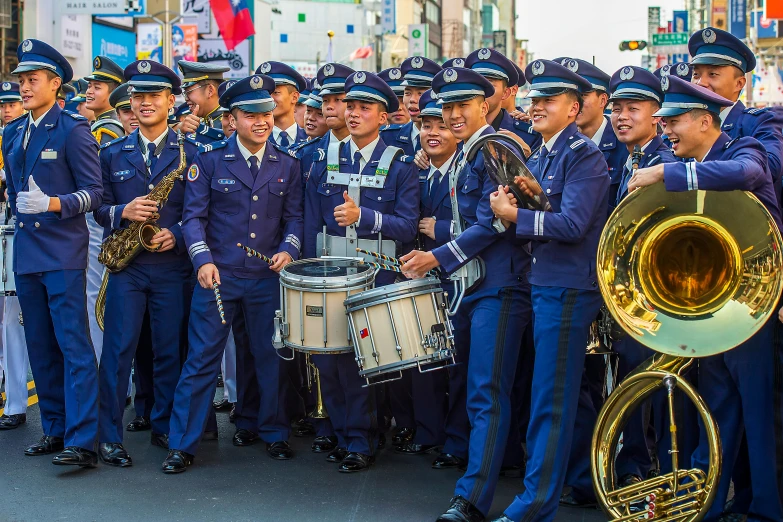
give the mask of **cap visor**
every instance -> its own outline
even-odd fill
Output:
[[[740,68],[737,63],[727,60],[712,56],[697,56],[690,61],[690,65],[709,65],[728,66],[732,66]]]
[[[238,109],[245,112],[254,113],[268,113],[274,110],[277,104],[273,101],[269,101],[267,102],[251,103],[240,105],[236,105],[231,107],[231,109]]]
[[[619,93],[621,94],[612,94],[609,99],[610,102],[616,100],[628,100],[649,101],[653,101],[659,103],[659,101],[651,97],[646,96],[639,94],[627,93],[623,93],[625,94]]]
[[[678,116],[694,109],[685,108],[663,107],[653,114],[654,117],[665,117]]]
[[[22,100],[21,96],[17,95],[6,95],[4,96],[0,95],[0,103],[14,102],[21,101],[23,101]]]
[[[302,103],[306,106],[320,110],[322,107],[322,103],[316,101],[308,98]]]
[[[448,93],[440,93],[438,97],[438,104],[443,104],[464,101],[478,97],[483,96],[480,94],[462,94],[450,96]]]
[[[442,119],[442,110],[440,109],[430,108],[426,108],[420,111],[420,116],[423,117],[434,117]]]
[[[20,64],[10,73],[15,75],[21,73],[25,72],[29,72],[39,70],[47,70],[53,72],[56,74],[58,73],[52,68],[47,67],[43,67],[39,65],[29,64]]]
[[[564,93],[568,91],[568,88],[553,88],[551,89],[531,89],[525,97],[528,98],[536,98],[556,96]]]
[[[105,76],[103,76],[91,74],[92,75],[85,76],[84,79],[88,81],[96,81],[106,83],[120,83]]]
[[[433,81],[413,80],[407,79],[402,82],[403,90],[406,86],[422,88],[430,88]]]
[[[320,94],[323,98],[324,95],[326,95],[345,94],[344,86],[339,86],[341,87],[327,87],[323,88],[320,92]]]

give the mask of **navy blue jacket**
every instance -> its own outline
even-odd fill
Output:
[[[69,269],[83,270],[87,267],[89,235],[84,214],[98,208],[104,195],[98,158],[98,145],[85,118],[69,111],[64,111],[55,103],[30,137],[27,149],[22,147],[30,116],[25,115],[8,123],[3,132],[2,149],[8,186],[9,204],[16,217],[14,260],[14,272],[24,274]],[[61,213],[47,212],[37,214],[17,214],[16,209],[17,192],[28,190],[28,182],[31,174],[44,194],[60,197]],[[23,255],[23,263],[17,261]]]
[[[604,156],[592,141],[577,131],[576,125],[572,123],[563,130],[548,155],[542,158],[539,151],[532,155],[528,162],[528,166],[541,185],[552,206],[552,212],[535,211],[520,209],[517,214],[516,234],[518,238],[532,240],[533,260],[530,282],[539,286],[558,287],[597,291],[596,262],[598,242],[607,217],[608,194],[610,181]]]
[[[196,270],[204,264],[211,263],[237,277],[258,279],[278,277],[262,259],[247,256],[236,244],[240,243],[270,257],[281,251],[288,252],[295,261],[301,252],[302,222],[301,178],[298,161],[267,141],[257,178],[253,179],[249,166],[239,150],[236,133],[227,140],[215,143],[209,150],[200,151],[188,172],[182,226],[183,233],[190,257]]]
[[[653,166],[660,163],[669,163],[679,161],[664,141],[661,136],[656,136],[643,152],[643,155],[639,162],[639,169]],[[614,200],[611,198],[613,193],[610,189],[610,202],[609,200],[610,213],[627,194],[627,189],[631,176],[631,172],[625,169],[625,164],[622,170],[622,178]]]
[[[125,205],[136,198],[147,194],[170,172],[178,167],[180,158],[177,135],[173,130],[169,130],[165,143],[151,175],[148,172],[139,142],[139,130],[102,146],[100,153],[100,159],[104,193],[103,202],[94,215],[97,222],[104,227],[106,237],[116,230],[127,228],[131,222],[121,218]],[[182,259],[187,250],[181,228],[181,224],[184,200],[186,168],[181,179],[177,181],[160,213],[160,218],[156,221],[159,227],[169,229],[176,239],[175,247],[171,250],[160,253],[144,251],[133,260],[144,265],[177,261]],[[199,147],[194,141],[187,139],[184,143],[188,167],[192,164]]]
[[[494,130],[507,130],[522,138],[533,152],[542,145],[542,138],[541,134],[534,130],[530,122],[519,120],[512,118],[505,109],[501,109],[501,111],[492,123]]]
[[[617,198],[617,193],[622,180],[623,168],[629,154],[626,146],[618,141],[611,123],[608,118],[604,116],[608,121],[600,141],[599,148],[603,154],[606,161],[610,178],[610,188],[609,197],[610,209],[614,207],[613,203]]]
[[[381,138],[387,145],[397,147],[402,149],[405,156],[414,157],[416,153],[421,149],[420,140],[418,139],[413,140],[412,135],[414,123],[413,120],[401,125],[389,125],[382,128],[380,132]]]

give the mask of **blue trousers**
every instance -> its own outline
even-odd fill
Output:
[[[61,270],[32,274],[16,275],[17,292],[24,319],[24,328],[31,369],[36,383],[43,431],[45,435],[62,437],[66,447],[74,446],[93,451],[98,437],[98,368],[89,332],[86,296],[86,276],[84,270]],[[124,385],[127,392],[127,377]]]
[[[467,470],[456,484],[455,494],[465,498],[485,514],[489,511],[497,484],[512,421],[511,402],[510,398],[523,333],[531,318],[530,294],[526,285],[481,291],[464,299],[461,306],[467,314],[466,321],[459,321],[459,330],[456,334],[457,338],[469,339],[470,345],[468,356],[464,362],[467,367],[466,397],[467,413],[471,428],[469,437]]]
[[[367,383],[359,375],[359,369],[353,353],[330,355],[322,354],[312,355],[312,360],[319,369],[323,399],[333,428],[338,440],[338,446],[350,452],[373,455],[377,444],[377,410],[375,402],[375,390],[371,387],[362,387]]]
[[[740,448],[743,432],[746,436],[749,449],[748,460],[752,485],[752,498],[748,512],[750,520],[778,521],[783,519],[779,486],[780,477],[776,466],[777,458],[777,440],[781,435],[776,430],[774,387],[776,362],[776,353],[773,337],[776,319],[772,317],[759,332],[740,346],[721,354],[701,359],[699,363],[699,391],[710,409],[719,429],[723,453],[723,463],[718,490],[714,503],[704,520],[708,522],[717,520],[721,514],[728,495],[732,473]],[[709,459],[706,433],[702,426],[700,430],[700,443],[693,456],[693,466],[706,470]]]
[[[280,391],[282,374],[278,356],[272,344],[274,311],[279,308],[279,284],[277,278],[257,279],[238,278],[223,271],[220,289],[227,324],[221,324],[213,290],[197,286],[194,291],[188,328],[189,352],[176,388],[169,440],[169,447],[195,455],[212,407],[215,385],[231,323],[236,313],[245,313],[247,331],[260,393],[260,404],[256,431],[261,439],[268,443],[288,440],[290,429]]]
[[[133,372],[135,388],[135,392],[133,400],[135,413],[137,417],[144,417],[149,419],[151,417],[154,400],[153,369],[153,358],[152,339],[149,314],[148,311],[144,316],[142,323],[139,340],[134,358],[133,367]],[[184,358],[180,352],[180,359],[184,361]],[[189,308],[190,301],[188,299],[187,303]]]
[[[581,385],[589,328],[598,313],[602,300],[600,292],[554,287],[534,286],[532,288],[532,303],[535,316],[534,334],[535,358],[531,399],[531,410],[527,438],[528,458],[524,482],[525,491],[517,496],[504,513],[514,521],[550,521],[554,518],[565,479],[580,393],[585,389]]]
[[[149,312],[153,359],[153,405],[150,418],[153,433],[168,434],[174,395],[181,367],[180,348],[181,340],[186,334],[191,285],[192,265],[185,259],[173,263],[147,264],[134,263],[121,272],[110,275],[107,288],[103,347],[99,372],[100,392],[100,423],[99,442],[104,443],[121,443],[123,439],[123,417],[128,381],[140,338],[145,312]]]

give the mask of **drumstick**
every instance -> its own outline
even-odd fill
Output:
[[[220,314],[222,324],[226,324],[223,305],[222,300],[217,281],[214,278],[212,284],[213,291],[215,296],[219,314]]]
[[[370,262],[364,261],[360,261],[364,264],[366,264],[374,268],[396,272],[401,273],[402,271],[398,266],[394,265],[390,265],[379,263]]]
[[[366,250],[360,248],[356,248],[356,252],[360,253],[384,260],[396,265],[401,265],[405,263],[395,258],[379,253]]]
[[[257,257],[261,259],[270,265],[274,264],[271,258],[264,255],[249,247],[245,246],[240,243],[237,243],[237,246],[243,249],[247,253],[248,257]]]

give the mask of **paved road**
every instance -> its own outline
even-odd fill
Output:
[[[183,475],[167,476],[158,471],[166,451],[149,445],[149,432],[127,433],[125,443],[134,460],[134,467],[121,469],[100,465],[94,470],[76,470],[52,466],[50,457],[27,457],[22,454],[25,445],[37,440],[41,434],[38,406],[34,404],[28,411],[28,423],[19,429],[0,433],[0,522],[31,522],[60,520],[133,522],[138,521],[277,521],[290,520],[334,522],[363,521],[433,521],[447,506],[459,473],[455,471],[434,471],[429,466],[432,456],[402,456],[386,448],[370,471],[354,475],[339,474],[322,456],[309,452],[310,438],[291,440],[296,456],[292,461],[275,461],[267,457],[262,444],[239,449],[231,444],[234,429],[226,414],[218,414],[220,441],[203,443],[194,465]],[[520,478],[501,478],[490,517],[498,516],[521,487]],[[561,509],[556,522],[599,522],[607,519],[598,511]],[[126,420],[133,418],[130,407],[126,412]],[[31,403],[37,398],[31,385]]]

